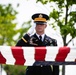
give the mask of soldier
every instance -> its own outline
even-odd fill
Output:
[[[33,21],[34,19],[34,24],[22,38],[17,42],[16,46],[32,46],[34,47],[39,46],[37,47],[42,46],[57,46],[57,43],[55,39],[51,38],[45,34],[45,29],[47,26],[47,20],[49,19],[48,15],[41,13],[36,13],[38,14],[34,14],[32,17]],[[53,69],[50,65],[48,66],[44,66],[40,65],[42,66],[28,66],[26,70],[26,75],[59,75],[59,66],[57,66],[53,65]],[[36,33],[31,36],[30,36],[35,28],[36,32]]]

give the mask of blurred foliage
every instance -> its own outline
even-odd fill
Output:
[[[15,29],[16,25],[17,24],[12,21],[16,19],[16,16],[15,16],[17,13],[12,7],[10,3],[8,6],[2,5],[0,3],[0,45],[6,44],[9,45],[15,44],[15,39],[14,41],[13,36],[15,36],[16,35],[18,31],[16,30]]]
[[[4,5],[1,5],[0,3],[0,45],[7,45],[11,46],[16,44],[16,43],[19,39],[20,38],[21,38],[23,34],[27,32],[27,31],[31,25],[30,26],[31,21],[25,22],[22,24],[20,28],[17,28],[17,23],[15,22],[16,18],[16,15],[19,13],[15,10],[14,10],[11,4],[6,5],[8,6]],[[13,38],[18,34],[19,34],[18,38],[16,39]],[[19,6],[18,4],[17,6]]]
[[[14,65],[8,65],[4,67],[5,71],[6,69],[7,75],[25,75],[25,73],[26,67],[24,66],[16,65],[12,66]]]
[[[76,10],[75,11],[71,11],[71,7],[73,5],[76,4],[76,1],[75,0],[36,0],[36,2],[41,2],[44,5],[50,3],[51,4],[52,2],[56,4],[57,7],[55,8],[54,7],[50,5],[50,10],[53,8],[53,11],[52,12],[50,12],[49,17],[50,17],[50,20],[52,18],[54,20],[54,23],[49,24],[52,25],[54,28],[56,24],[60,28],[60,33],[61,33],[63,40],[64,46],[67,46],[72,41],[72,39],[74,39],[76,37],[76,28],[75,28],[75,24],[76,24]],[[68,43],[66,39],[67,39],[67,37],[70,33],[71,39],[69,40]],[[63,16],[65,12],[65,16]],[[70,12],[69,12],[70,9]],[[56,9],[56,8],[58,8]]]
[[[0,4],[0,45],[4,45],[15,46],[16,42],[20,39],[19,38],[21,38],[24,33],[26,33],[26,32],[30,26],[30,22],[32,21],[24,22],[19,29],[18,27],[17,29],[17,23],[15,22],[16,18],[16,15],[19,13],[15,10],[14,9],[11,4],[5,5]],[[3,66],[6,71],[8,75],[25,75],[25,69],[26,67],[25,66],[13,65],[15,66],[11,65],[3,65]],[[14,37],[18,36],[16,37],[19,37],[16,39],[14,39]],[[19,5],[18,3],[17,8]]]

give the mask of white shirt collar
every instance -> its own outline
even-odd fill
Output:
[[[44,39],[45,34],[43,34],[41,35],[42,37],[42,42]],[[39,34],[36,33],[36,34],[39,39],[40,34],[39,36]]]

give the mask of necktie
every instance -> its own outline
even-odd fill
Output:
[[[40,41],[42,41],[42,36],[39,36]]]

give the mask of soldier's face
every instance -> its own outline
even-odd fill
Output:
[[[45,29],[47,26],[48,25],[42,24],[44,25],[37,24],[35,28],[37,33],[44,33]]]

